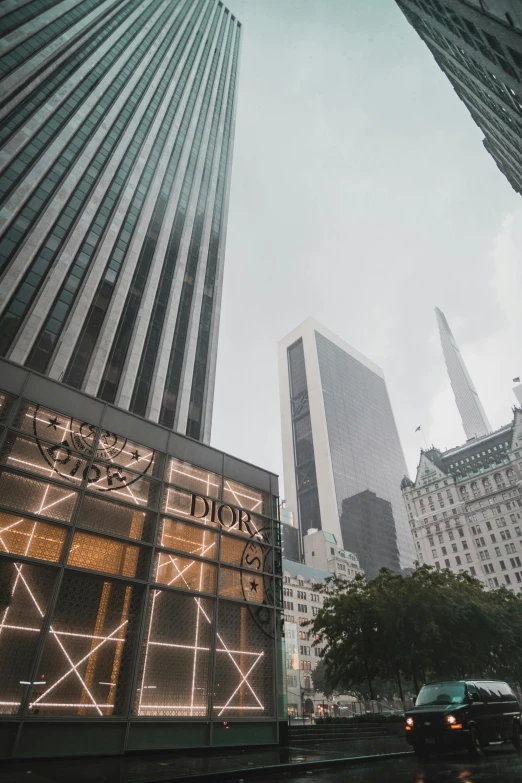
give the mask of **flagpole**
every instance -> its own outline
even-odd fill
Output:
[[[422,435],[424,442],[426,450],[427,450],[427,444],[425,436],[421,426],[420,424],[416,431],[420,431]]]

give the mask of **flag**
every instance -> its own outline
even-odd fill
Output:
[[[520,377],[515,377],[514,379],[513,377],[513,382],[520,383]]]
[[[421,430],[421,426],[420,425],[416,428],[415,432],[417,432]]]

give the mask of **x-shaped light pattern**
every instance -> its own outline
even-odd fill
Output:
[[[106,636],[73,633],[56,630],[51,624],[49,632],[61,649],[70,667],[66,672],[30,704],[31,709],[37,705],[60,707],[92,707],[101,715],[104,708],[112,709],[113,705],[98,703],[79,672],[79,667],[104,645],[109,642],[125,642],[124,638],[116,635],[128,624],[126,619]],[[259,707],[241,707],[241,709],[264,710],[263,706],[248,679],[265,653],[230,650],[218,632],[217,639],[222,646],[215,651],[227,654],[240,676],[239,683],[225,705],[217,706],[220,717],[225,710],[237,708],[229,705],[243,684],[247,685]],[[77,677],[92,704],[49,703],[42,700],[72,673]],[[188,709],[191,714],[207,707],[194,704],[197,676],[197,654],[210,649],[199,645],[201,617],[211,625],[211,621],[199,598],[195,598],[197,608],[194,644],[188,648],[193,650],[193,660],[190,705],[180,705],[176,708]],[[149,645],[180,647],[186,646],[152,641],[150,637],[154,618],[156,603],[161,591],[154,591],[148,630],[138,712],[144,709],[162,708],[142,704],[144,685],[147,669]],[[80,637],[99,642],[75,664],[60,637]],[[13,598],[19,586],[23,585],[42,619],[44,613],[23,572],[24,566],[14,563],[17,573],[11,594]],[[203,582],[204,562],[193,560],[181,570],[170,554],[169,559],[179,573],[169,582],[170,586],[180,578],[191,588],[183,574],[198,561],[200,570],[198,590],[202,590]],[[43,514],[54,506],[72,497],[76,493],[72,492],[51,503],[45,503],[50,486],[46,484],[37,514]],[[5,628],[29,632],[39,633],[41,629],[7,623],[10,605],[4,611],[0,625],[0,636]],[[246,673],[242,672],[233,655],[252,655],[255,659]],[[131,459],[123,468],[135,467],[134,463],[151,458],[152,452],[140,456],[137,451],[127,453]],[[127,495],[137,506],[144,503],[127,485],[114,493]],[[0,530],[0,541],[5,551],[9,551],[1,534],[24,522],[21,518]],[[30,533],[24,554],[28,555],[37,526],[35,521]],[[205,555],[215,544],[206,545],[205,539],[207,534],[205,530],[200,555]],[[65,425],[58,425],[62,431],[62,440],[70,429],[67,420]],[[262,503],[260,499],[247,497],[255,503],[251,510],[255,510]],[[101,443],[109,462],[114,462],[105,444]],[[231,487],[226,487],[235,497],[238,506],[242,505],[237,495]],[[210,475],[206,481],[207,497],[210,492]],[[19,706],[20,702],[0,702],[5,705]],[[56,462],[49,469],[49,475],[53,474]],[[175,707],[175,705],[165,705],[166,709]],[[98,479],[94,484],[100,483],[103,479]]]
[[[79,667],[104,645],[108,642],[124,642],[126,638],[117,636],[118,632],[129,622],[126,620],[106,636],[91,634],[81,634],[58,631],[51,624],[49,632],[56,641],[70,666],[62,676],[30,703],[31,709],[39,704],[49,707],[78,707],[95,709],[101,716],[103,708],[113,708],[112,704],[99,704],[87,686],[79,671]],[[43,702],[44,698],[72,673],[76,675],[92,704],[68,704]],[[88,653],[75,663],[60,637],[79,637],[91,640],[91,643],[98,642]],[[12,599],[21,584],[25,588],[40,617],[44,618],[44,613],[23,572],[25,566],[15,563],[16,576],[11,595]],[[71,492],[51,503],[45,502],[51,485],[46,484],[36,515],[43,514],[54,506],[72,497],[75,493]],[[0,636],[4,628],[26,632],[39,633],[41,629],[7,623],[10,605],[4,611],[0,625]],[[25,518],[21,518],[0,530],[0,541],[4,551],[10,551],[1,535],[22,523]],[[28,555],[39,522],[35,521],[30,532],[24,554]],[[59,425],[55,418],[54,429],[62,431],[61,440],[71,431],[67,419],[64,425]],[[123,451],[131,457],[127,467],[136,462],[150,458],[153,452],[144,455],[136,460],[135,453]],[[141,501],[135,496],[130,487],[126,486],[127,495],[136,505]],[[3,706],[20,706],[20,702],[0,702]],[[53,466],[47,469],[51,476],[55,470],[56,459]],[[102,444],[110,462],[114,462],[108,453],[107,448]],[[97,484],[104,479],[100,479],[93,484]],[[25,414],[31,418],[32,414]]]
[[[209,652],[209,648],[199,645],[202,618],[209,624],[213,623],[202,605],[200,598],[194,598],[197,607],[194,644],[192,646],[155,641],[151,638],[157,601],[162,597],[161,591],[154,591],[149,619],[148,630],[139,700],[138,714],[143,714],[144,710],[177,709],[185,710],[191,715],[206,712],[206,704],[194,704],[196,692],[198,652]],[[143,704],[144,690],[148,688],[145,684],[149,660],[149,648],[154,646],[167,647],[193,650],[193,657],[190,704],[182,705],[147,705]],[[240,707],[240,709],[265,710],[248,678],[263,656],[263,652],[259,653],[234,650],[228,648],[220,632],[216,634],[220,646],[215,652],[226,653],[239,673],[240,679],[239,683],[225,705],[215,706],[221,711],[217,714],[221,716],[225,710],[238,709],[229,705],[243,684],[247,686],[257,703],[257,707]],[[200,565],[198,591],[202,590],[203,584],[204,562],[193,560],[183,568],[179,567],[176,561],[172,556],[168,554],[168,560],[160,566],[172,564],[178,573],[168,582],[169,587],[181,579],[189,589],[195,589],[188,582],[184,575],[191,567]],[[233,655],[252,656],[256,659],[245,674],[242,671]],[[204,556],[215,544],[206,545],[207,530],[203,530],[200,556]],[[206,495],[210,495],[210,475],[206,481]],[[190,477],[201,481],[205,480],[195,476]]]

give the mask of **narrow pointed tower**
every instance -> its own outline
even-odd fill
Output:
[[[448,373],[467,439],[484,436],[490,433],[492,429],[460,352],[445,316],[439,308],[435,308],[440,334],[443,352]]]

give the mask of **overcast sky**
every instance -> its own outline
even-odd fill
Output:
[[[427,49],[392,0],[229,0],[228,6],[243,24],[243,34],[212,444],[221,449],[280,474],[282,469],[276,342],[308,316],[313,316],[383,368],[410,473],[414,474],[423,440],[415,430],[420,423],[428,442],[445,449],[466,441],[445,369],[433,308],[438,305],[446,315],[493,427],[507,423],[511,417],[513,377],[522,374],[521,338],[522,332],[522,199],[513,191],[482,146],[482,135]]]

